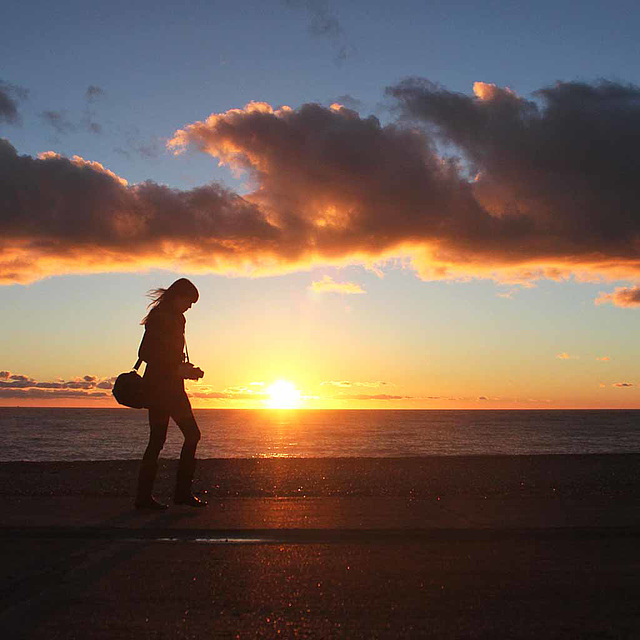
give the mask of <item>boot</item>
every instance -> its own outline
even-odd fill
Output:
[[[158,463],[154,460],[150,461],[143,460],[140,466],[136,499],[135,504],[136,509],[164,510],[168,508],[167,505],[161,503],[155,500],[152,495],[152,491],[158,467]]]
[[[196,464],[195,460],[185,460],[181,459],[179,463],[176,480],[176,487],[174,497],[174,504],[179,505],[184,505],[199,508],[203,508],[207,506],[207,502],[193,495],[191,490],[193,477]]]

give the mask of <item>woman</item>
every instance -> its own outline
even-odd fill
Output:
[[[139,509],[163,510],[168,506],[155,500],[152,495],[153,486],[158,466],[158,457],[165,443],[169,419],[173,419],[183,433],[184,439],[177,473],[174,503],[196,507],[205,507],[207,503],[192,494],[191,486],[196,464],[195,451],[201,435],[184,388],[184,378],[202,377],[203,373],[184,361],[184,339],[185,319],[183,315],[199,298],[198,290],[189,280],[182,278],[173,283],[168,289],[157,289],[150,292],[151,310],[141,323],[145,325],[145,332],[138,354],[140,359],[147,363],[143,379],[146,403],[149,410],[150,438],[141,463],[135,505]]]

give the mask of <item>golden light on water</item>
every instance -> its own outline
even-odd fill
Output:
[[[267,407],[278,409],[294,409],[300,407],[301,403],[301,392],[295,388],[294,384],[288,381],[282,380],[278,380],[269,386],[266,390],[269,396],[267,403]]]

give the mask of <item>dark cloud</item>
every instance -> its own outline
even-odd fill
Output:
[[[332,42],[336,52],[335,61],[339,63],[343,62],[352,54],[352,48],[346,41],[346,36],[343,28],[338,18],[331,10],[326,0],[283,0],[284,5],[293,9],[304,10],[307,14],[309,18],[308,29],[310,34],[316,37],[327,38]]]
[[[87,106],[82,117],[82,125],[87,131],[93,134],[99,135],[103,132],[103,127],[97,120],[96,114],[94,106],[97,101],[105,95],[104,89],[96,85],[90,85],[85,92],[85,97],[87,102]]]
[[[512,282],[576,274],[582,278],[640,276],[640,217],[633,213],[640,198],[635,142],[640,134],[640,88],[612,83],[563,83],[539,91],[534,102],[488,84],[476,83],[474,96],[453,93],[422,80],[409,80],[388,90],[401,109],[402,123],[383,126],[375,117],[363,118],[348,108],[307,104],[295,110],[254,103],[194,123],[175,133],[169,147],[177,151],[191,146],[248,175],[252,191],[242,198],[214,183],[184,192],[150,182],[131,185],[97,163],[45,154],[38,159],[19,155],[6,140],[0,144],[0,282],[26,282],[57,273],[137,270],[154,267],[195,272],[225,272],[247,274],[281,273],[323,264],[369,263],[394,256],[408,256],[423,279],[486,277]],[[456,149],[461,158],[442,157],[441,148]]]
[[[87,130],[91,133],[96,134],[98,135],[102,133],[102,125],[90,119],[85,119],[85,123]]]
[[[109,394],[95,391],[97,389],[112,389],[114,378],[100,380],[97,376],[88,375],[68,381],[40,382],[28,376],[20,374],[13,374],[3,370],[0,374],[0,398],[47,398],[51,399],[62,398],[74,398],[85,397],[97,399],[109,397]]]
[[[616,382],[618,383],[614,383],[612,386],[620,388],[626,388],[635,386],[632,384],[634,383],[622,382]]]
[[[105,91],[100,87],[96,85],[89,85],[85,93],[85,96],[88,102],[92,103],[105,95]]]
[[[179,191],[150,182],[131,186],[98,163],[87,162],[77,156],[70,160],[49,152],[38,158],[19,156],[8,142],[0,140],[0,237],[0,282],[25,282],[56,273],[120,270],[136,270],[163,264],[169,269],[181,263],[195,271],[242,269],[244,265],[251,266],[254,256],[277,263],[280,231],[268,222],[257,206],[216,185],[203,186],[189,191]]]
[[[91,392],[75,390],[62,390],[50,391],[40,388],[32,388],[20,389],[0,387],[0,398],[7,399],[46,399],[50,400],[65,399],[87,399],[98,400],[110,398],[111,394],[103,392]]]
[[[50,126],[59,134],[66,134],[74,132],[76,130],[76,126],[72,123],[64,111],[60,111],[46,110],[41,113],[40,116],[44,122]]]
[[[640,306],[640,286],[634,286],[632,287],[617,287],[613,293],[601,293],[595,301],[595,305],[610,303],[616,306],[623,307],[636,307]]]
[[[486,214],[471,239],[456,238],[449,244],[454,256],[464,252],[469,260],[556,266],[559,270],[638,271],[640,218],[635,214],[640,188],[637,178],[638,158],[637,141],[640,137],[640,87],[604,81],[593,84],[573,82],[561,83],[541,89],[534,94],[535,101],[521,98],[510,90],[479,82],[474,85],[475,96],[453,93],[423,79],[409,79],[387,90],[405,117],[424,126],[444,143],[458,151],[471,178],[468,188],[477,206]]]
[[[9,376],[9,379],[17,383],[25,383],[31,381],[31,378],[28,377],[23,375],[18,374],[14,374]]]
[[[20,123],[20,115],[18,109],[19,103],[28,98],[28,91],[21,87],[0,81],[0,123],[5,122],[9,124],[16,124]]]
[[[138,139],[131,139],[128,144],[130,149],[139,156],[146,159],[150,159],[158,157],[164,150],[164,146],[159,140],[153,139],[148,140]]]

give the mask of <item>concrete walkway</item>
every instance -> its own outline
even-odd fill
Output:
[[[489,497],[485,499],[466,497],[415,499],[390,497],[233,498],[212,500],[206,510],[173,505],[165,512],[135,511],[129,498],[72,496],[32,497],[0,496],[0,536],[9,537],[19,532],[30,535],[64,535],[120,537],[151,537],[171,534],[186,537],[205,534],[218,535],[258,531],[263,535],[298,531],[384,533],[437,535],[443,532],[525,532],[534,533],[597,531],[601,535],[625,531],[629,534],[640,533],[640,504],[627,498],[607,498],[571,499],[528,497]]]

